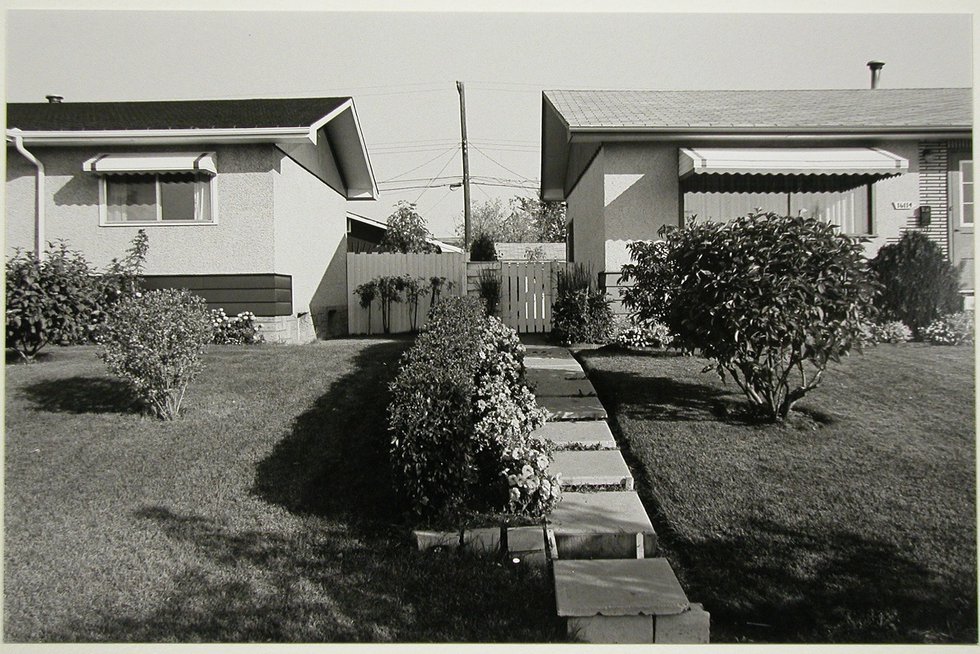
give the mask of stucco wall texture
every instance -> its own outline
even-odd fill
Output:
[[[67,239],[71,248],[81,251],[90,262],[99,267],[105,266],[112,258],[122,256],[139,229],[145,227],[149,241],[145,273],[150,274],[220,274],[276,272],[273,248],[273,170],[276,161],[272,144],[209,147],[97,148],[29,148],[45,165],[45,240]],[[97,175],[82,172],[83,162],[97,153],[156,151],[215,151],[219,174],[216,179],[216,224],[186,225],[164,225],[158,224],[111,226],[99,226],[99,181]],[[8,254],[17,246],[33,249],[34,217],[34,167],[12,148],[8,148],[6,231]]]
[[[573,261],[591,266],[593,273],[597,274],[605,268],[604,249],[605,245],[604,196],[604,152],[600,150],[567,198],[566,219],[574,223]]]

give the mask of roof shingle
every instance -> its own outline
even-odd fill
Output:
[[[545,91],[545,95],[572,128],[755,128],[968,127],[972,125],[972,88],[930,88],[923,89],[779,90],[751,91],[655,91],[560,90]]]
[[[309,127],[351,98],[345,97],[320,98],[170,101],[118,102],[7,103],[7,127],[30,131],[142,130],[181,129]]]

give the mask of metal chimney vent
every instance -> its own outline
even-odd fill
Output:
[[[875,89],[879,86],[880,73],[881,69],[885,64],[884,62],[872,60],[866,63],[871,71],[871,89]]]
[[[49,103],[61,103],[64,98],[60,95],[46,95],[45,97]]]

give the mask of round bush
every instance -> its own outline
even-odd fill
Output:
[[[185,290],[164,289],[122,298],[114,306],[97,335],[102,347],[101,357],[111,372],[127,380],[140,400],[157,416],[170,420],[177,417],[187,386],[203,369],[201,357],[213,337],[211,317],[205,301]]]
[[[939,345],[957,345],[974,343],[974,318],[973,313],[964,311],[944,316],[932,322],[924,331],[925,338],[928,342]]]

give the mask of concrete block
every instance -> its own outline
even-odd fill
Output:
[[[561,559],[619,559],[653,557],[657,547],[657,535],[635,491],[614,491],[589,493],[571,492],[563,494],[562,500],[548,518],[549,528],[554,532],[558,554]]]
[[[562,617],[627,616],[641,615],[652,616],[676,615],[689,610],[690,603],[665,558],[646,559],[596,560],[558,560],[553,562],[557,613]]]
[[[633,490],[633,478],[619,450],[598,450],[596,451],[558,451],[554,453],[553,461],[549,469],[550,474],[561,473],[561,482],[563,486],[603,486],[618,485],[624,490]]]
[[[463,534],[463,540],[462,545],[463,549],[477,554],[486,555],[495,555],[500,552],[501,542],[501,527],[491,527],[489,528],[482,528],[466,529]]]
[[[544,551],[545,547],[544,528],[540,524],[535,526],[515,527],[511,527],[507,529],[507,548],[509,553],[514,553],[536,551]]]
[[[567,631],[570,637],[586,643],[619,644],[646,644],[653,643],[653,618],[647,615],[625,616],[600,616],[589,617],[573,617],[567,618]]]
[[[558,370],[574,373],[584,374],[581,365],[570,354],[566,357],[539,357],[525,356],[524,361],[525,367],[530,370],[533,369]]]
[[[547,423],[542,427],[534,431],[532,435],[549,440],[559,449],[577,448],[588,449],[617,449],[617,444],[606,421],[602,420],[589,420],[585,421],[559,421]]]
[[[454,550],[458,548],[460,544],[460,532],[456,531],[452,532],[433,531],[425,530],[413,530],[413,534],[416,540],[417,547],[420,551],[424,551],[439,547],[446,549]]]
[[[704,610],[702,604],[691,604],[691,608],[687,611],[674,615],[656,616],[654,620],[654,642],[658,644],[708,644],[710,629],[710,613]]]
[[[548,421],[591,420],[606,420],[609,416],[596,396],[576,397],[550,396],[536,396],[537,403],[546,410]]]
[[[590,381],[585,377],[584,373],[573,373],[563,370],[529,369],[526,376],[536,397],[560,396],[571,397],[586,397],[596,395],[596,391]]]

